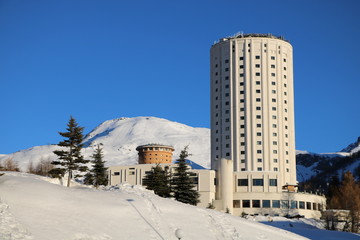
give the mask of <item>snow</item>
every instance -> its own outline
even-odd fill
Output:
[[[210,168],[210,129],[204,128],[195,128],[179,123],[160,118],[152,117],[135,117],[133,118],[121,118],[105,121],[88,134],[84,140],[83,154],[86,159],[90,158],[98,144],[102,144],[104,156],[108,166],[119,165],[132,165],[137,164],[138,156],[136,149],[137,146],[152,143],[156,143],[174,146],[173,160],[177,159],[181,151],[185,146],[189,145],[190,160],[206,168]],[[60,147],[53,145],[46,145],[44,146],[39,146],[9,154],[0,155],[0,161],[10,158],[18,162],[19,166],[22,171],[26,171],[30,160],[35,164],[42,160],[56,160],[56,155],[52,152]],[[64,122],[64,130],[66,126]]]
[[[70,188],[58,185],[56,180],[29,174],[5,172],[4,176],[0,177],[0,239],[5,240],[105,240],[130,239],[176,239],[175,234],[176,229],[182,229],[184,236],[183,240],[190,239],[206,240],[217,239],[268,239],[285,240],[316,239],[341,239],[359,239],[359,235],[344,233],[337,233],[313,228],[314,224],[306,225],[296,224],[291,228],[284,227],[282,222],[265,223],[271,226],[257,222],[265,219],[245,219],[213,210],[200,208],[180,203],[174,200],[161,198],[139,186],[132,186],[127,184],[106,187],[102,189],[95,189],[78,185]]]

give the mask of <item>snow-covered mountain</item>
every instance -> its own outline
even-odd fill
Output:
[[[107,240],[130,239],[176,240],[175,231],[181,228],[183,235],[182,240],[215,240],[240,239],[255,240],[261,239],[276,240],[285,240],[320,239],[334,240],[347,239],[351,240],[359,239],[358,235],[345,232],[329,231],[323,230],[323,225],[319,222],[309,219],[298,220],[273,217],[273,221],[269,222],[267,217],[263,216],[253,217],[246,219],[219,212],[215,210],[205,209],[181,203],[171,199],[162,198],[139,186],[122,185],[109,187],[99,190],[82,186],[76,186],[69,188],[55,184],[53,179],[22,173],[6,172],[4,176],[0,176],[0,240]],[[257,222],[264,221],[265,225]]]
[[[117,165],[130,165],[137,164],[137,154],[136,147],[143,144],[156,143],[168,145],[172,145],[175,149],[173,160],[176,160],[181,150],[187,145],[189,145],[189,151],[192,155],[189,159],[202,166],[208,168],[210,167],[210,129],[204,128],[196,128],[164,119],[153,117],[136,117],[132,118],[121,118],[105,121],[85,136],[84,142],[85,146],[83,150],[84,155],[88,160],[98,144],[102,144],[104,151],[104,155],[108,166]],[[337,171],[340,176],[342,172],[349,170],[355,171],[360,165],[360,161],[350,157],[350,155],[355,156],[358,152],[360,155],[360,137],[357,141],[351,144],[340,152],[316,154],[303,151],[297,151],[297,178],[300,182],[305,181],[316,175],[321,174],[329,170],[330,175]],[[36,163],[41,160],[53,160],[57,158],[52,152],[59,147],[55,145],[46,145],[44,146],[38,146],[5,155],[0,155],[0,161],[10,158],[18,162],[21,169],[25,171],[30,161]]]
[[[341,150],[341,152],[354,153],[359,152],[360,150],[360,138],[359,136],[356,142],[352,143],[345,148]]]
[[[207,168],[210,168],[210,130],[206,128],[196,128],[164,119],[153,117],[136,117],[132,118],[121,118],[105,121],[85,136],[83,154],[88,159],[92,155],[97,144],[102,144],[104,151],[104,158],[109,166],[114,165],[128,165],[137,164],[138,159],[137,154],[136,147],[143,144],[156,143],[170,145],[175,148],[173,159],[176,160],[183,148],[188,145],[191,160]],[[42,159],[49,160],[56,159],[56,155],[52,152],[59,147],[55,145],[46,145],[44,146],[38,146],[5,155],[0,155],[0,161],[5,159],[10,158],[18,162],[19,166],[22,170],[25,170],[31,160],[34,164]]]

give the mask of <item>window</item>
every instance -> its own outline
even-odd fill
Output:
[[[238,179],[238,186],[248,186],[248,179]]]
[[[230,153],[226,153],[226,156],[230,156]]]
[[[272,119],[277,119],[276,115],[272,115]]]
[[[240,111],[244,111],[245,109],[244,108],[240,108]]]
[[[287,68],[286,67],[283,68],[286,72]]]
[[[256,93],[261,93],[261,91],[262,90],[258,89],[257,88]]]
[[[229,122],[229,118],[227,118],[226,117],[225,122]]]
[[[228,135],[226,135],[226,139],[230,139],[230,136]]]
[[[293,209],[297,209],[297,201],[291,200],[290,203],[290,208]]]
[[[240,90],[240,94],[244,94],[244,93],[243,89],[241,92]]]
[[[245,168],[241,168],[241,171],[245,171]]]
[[[272,90],[272,93],[275,94],[276,94],[276,90]]]
[[[233,200],[233,208],[240,208],[240,200]]]
[[[299,208],[301,209],[305,209],[305,202],[303,201],[299,201]]]
[[[262,200],[262,208],[270,208],[270,200]]]
[[[260,208],[260,200],[252,200],[252,207],[255,208]]]
[[[226,127],[225,130],[228,131],[229,131],[229,127]]]
[[[277,150],[273,150],[273,154],[277,154]]]
[[[256,107],[256,110],[261,110],[261,107]]]
[[[262,171],[262,167],[258,167],[257,170],[258,171]]]
[[[273,145],[277,145],[277,141],[273,141]]]
[[[286,172],[289,172],[289,168],[286,168]]]
[[[313,210],[317,210],[317,204],[315,203],[313,203]]]
[[[226,100],[225,105],[229,105],[229,101],[227,101]]]
[[[273,129],[274,128],[277,128],[277,125],[276,124],[272,124]]]
[[[218,64],[215,64],[215,68],[219,67],[218,66]]]
[[[262,150],[257,150],[257,154],[261,154],[262,152]]]
[[[275,77],[275,73],[271,73],[271,76],[274,77]]]
[[[276,82],[271,82],[272,85],[276,85]]]
[[[261,124],[256,124],[257,129],[258,128],[261,128]]]
[[[261,119],[261,115],[256,115],[256,119]]]
[[[286,59],[284,57],[283,61],[286,62]]]
[[[263,143],[261,141],[257,141],[257,145],[261,145]]]
[[[269,184],[271,186],[277,186],[277,179],[270,179]]]
[[[242,60],[244,59],[244,58],[243,56],[238,59]]]
[[[276,102],[276,98],[275,100],[273,97],[272,102]]]
[[[245,120],[245,116],[240,116],[240,120]]]
[[[225,93],[225,97],[229,97],[229,93]]]
[[[239,77],[240,75],[240,77],[244,77],[244,73],[240,73]]]
[[[226,148],[229,148],[229,144],[226,144]]]
[[[241,142],[241,146],[245,146],[245,142]]]
[[[278,162],[278,159],[274,158],[276,159],[273,159],[273,162],[276,163]]]
[[[258,55],[254,57],[256,58],[254,59],[260,59],[260,56]]]
[[[245,151],[241,151],[241,154],[245,154]]]
[[[272,200],[272,208],[280,208],[280,200]]]
[[[289,201],[287,200],[281,200],[281,208],[286,209],[290,208],[289,207]]]
[[[250,208],[250,200],[242,200],[242,204],[243,208]]]
[[[240,65],[240,69],[243,69],[244,67],[244,65]]]
[[[246,134],[242,133],[241,132],[240,137],[245,137],[245,135]]]
[[[263,159],[259,158],[258,157],[257,162],[262,162],[262,160]]]
[[[276,107],[272,107],[272,110],[275,111],[276,111]]]
[[[225,110],[225,114],[229,114],[229,110]]]
[[[244,86],[244,82],[240,82],[240,86]]]
[[[253,179],[253,186],[263,186],[263,179]]]
[[[226,86],[225,84],[225,88],[229,88],[229,87],[228,83]]]
[[[256,98],[256,102],[260,102],[262,100],[260,98]]]
[[[245,163],[245,159],[241,159],[241,163]]]
[[[272,135],[275,137],[277,136],[277,133],[275,132],[274,131]]]
[[[261,84],[260,81],[256,81],[256,85],[260,85]]]
[[[114,172],[115,177],[116,176],[120,175],[120,172]]]
[[[228,72],[229,70],[229,68],[225,68],[225,72]]]
[[[255,74],[256,76],[260,76],[260,72],[256,72]]]
[[[255,64],[256,69],[257,68],[260,68],[260,64]]]
[[[225,63],[229,63],[229,60],[227,59],[226,58]]]
[[[240,103],[244,103],[246,101],[244,99],[240,99]]]
[[[227,76],[226,75],[225,80],[229,80],[229,76]]]
[[[275,65],[273,64],[272,63],[271,68],[275,68]]]
[[[245,128],[245,125],[240,125],[240,129],[241,127],[242,129]]]
[[[278,170],[278,168],[276,167],[274,167],[274,171],[277,172]]]
[[[262,135],[261,132],[257,132],[257,136],[261,136]]]
[[[271,60],[275,60],[275,56],[271,56]]]

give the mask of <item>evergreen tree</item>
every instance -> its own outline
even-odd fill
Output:
[[[96,149],[94,154],[92,156],[93,160],[91,161],[93,165],[92,164],[92,169],[91,169],[89,174],[88,172],[85,176],[84,182],[87,183],[94,185],[97,189],[100,185],[107,185],[108,182],[107,169],[105,166],[105,161],[103,161],[103,156],[104,158],[102,151],[103,149],[98,145],[97,149]]]
[[[171,196],[170,176],[168,172],[168,168],[165,167],[164,171],[161,166],[158,164],[154,167],[152,167],[151,171],[146,174],[143,180],[143,185],[145,185],[147,189],[152,190],[153,190],[155,194],[159,195],[159,196],[167,198]]]
[[[81,150],[83,146],[82,142],[84,137],[83,134],[83,127],[79,127],[76,121],[72,116],[67,125],[67,132],[59,132],[60,135],[66,139],[58,143],[58,147],[59,146],[67,149],[65,150],[57,150],[53,152],[58,156],[58,160],[52,161],[52,164],[60,167],[56,167],[48,172],[54,177],[63,177],[65,173],[69,173],[68,174],[67,188],[70,186],[70,181],[75,171],[80,172],[85,172],[89,169],[84,165],[90,161],[84,159],[81,154]],[[73,177],[78,177],[81,175],[77,174]]]
[[[186,146],[181,152],[178,160],[177,161],[177,167],[175,167],[175,171],[174,176],[172,180],[172,189],[174,194],[174,198],[178,201],[189,204],[194,205],[196,205],[199,201],[199,194],[196,190],[192,189],[195,187],[189,173],[188,168],[186,161],[186,158],[190,155],[187,150],[188,146]]]

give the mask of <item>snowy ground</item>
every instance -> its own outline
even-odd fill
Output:
[[[275,221],[270,223],[263,219],[245,219],[212,210],[199,208],[156,196],[151,192],[138,187],[126,185],[99,190],[81,186],[76,186],[69,188],[56,184],[57,180],[50,179],[23,173],[7,173],[0,178],[0,240],[112,240],[125,239],[176,239],[174,233],[177,228],[183,229],[184,235],[183,240],[220,239],[272,239],[276,240],[319,239],[360,239],[359,235],[340,233],[316,229],[304,223],[291,222],[294,227],[290,227],[288,222]],[[264,220],[265,224],[256,222]],[[299,235],[289,232],[295,232]]]

